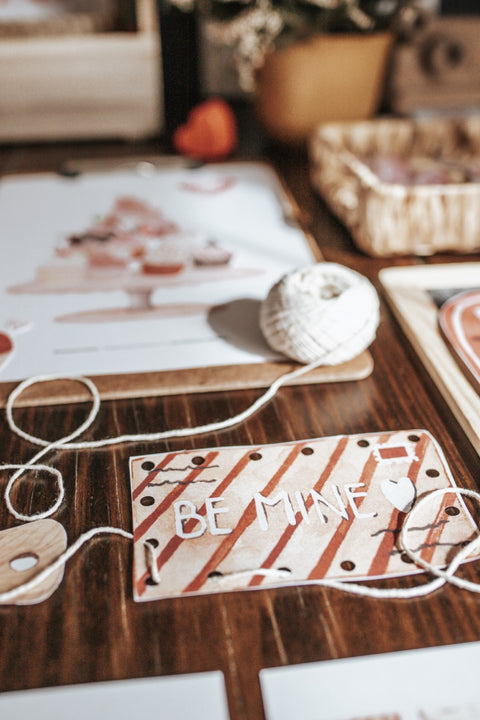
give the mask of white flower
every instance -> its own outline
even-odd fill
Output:
[[[269,0],[260,0],[259,4],[255,7],[244,10],[235,18],[227,22],[220,22],[212,23],[208,29],[208,39],[213,42],[232,46],[234,50],[233,57],[238,73],[240,87],[246,92],[252,92],[255,88],[255,73],[263,64],[266,53],[273,49],[275,41],[284,26],[282,14],[273,8]]]

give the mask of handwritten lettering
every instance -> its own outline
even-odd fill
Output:
[[[255,508],[256,518],[262,531],[269,530],[269,519],[276,518],[277,524],[279,518],[294,526],[303,521],[309,524],[316,518],[324,526],[332,514],[343,521],[364,520],[378,516],[376,511],[361,512],[359,506],[361,500],[367,496],[364,483],[347,483],[341,489],[336,485],[331,485],[322,493],[312,488],[309,492],[297,490],[291,495],[284,489],[267,498],[259,492],[255,493],[252,500]],[[213,535],[225,535],[233,532],[233,528],[229,527],[226,518],[221,524],[218,516],[231,512],[230,508],[223,505],[224,497],[210,497],[205,500],[205,509],[200,513],[194,503],[188,500],[174,502],[175,529],[176,534],[183,539],[194,539],[200,537],[207,531]],[[238,517],[243,512],[243,508],[236,508]],[[308,511],[313,507],[313,513]],[[326,497],[327,491],[330,499]]]
[[[224,500],[222,497],[210,497],[205,500],[205,504],[206,518],[198,512],[195,504],[188,500],[177,501],[174,504],[175,526],[176,534],[183,539],[193,539],[202,536],[208,528],[212,535],[220,535],[232,533],[232,529],[218,527],[216,516],[229,511],[227,507],[213,507]],[[194,521],[194,528],[187,530],[186,528],[188,521]]]

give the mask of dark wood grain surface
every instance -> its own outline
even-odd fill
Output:
[[[85,546],[67,565],[63,582],[51,598],[36,606],[0,607],[0,690],[216,670],[224,672],[231,720],[262,720],[263,714],[258,674],[262,668],[311,661],[480,640],[480,596],[448,586],[425,598],[405,601],[359,598],[321,587],[295,587],[136,603],[132,599],[132,549],[130,541],[119,537],[98,537]],[[189,439],[157,443],[132,443],[98,451],[54,451],[47,459],[65,475],[66,499],[55,518],[65,526],[70,543],[91,526],[110,525],[131,529],[128,457],[171,449],[277,442],[339,434],[411,428],[427,428],[439,441],[459,485],[476,489],[480,475],[480,460],[403,335],[382,296],[380,328],[371,350],[375,365],[372,376],[362,381],[282,388],[269,405],[238,427]],[[253,157],[265,157],[273,162],[299,204],[306,227],[311,230],[326,260],[342,263],[368,276],[380,291],[378,272],[382,267],[423,262],[479,260],[480,256],[374,260],[358,252],[347,233],[310,188],[306,152],[264,145],[249,153]],[[86,432],[85,439],[158,430],[230,416],[248,406],[259,394],[256,390],[237,391],[104,402],[94,426]],[[161,152],[158,145],[81,144],[77,145],[1,147],[0,172],[56,168],[72,157],[110,156]],[[52,439],[78,426],[88,413],[86,404],[56,407],[19,408],[14,415],[22,428]],[[46,507],[55,496],[51,480],[39,477],[36,482],[20,482],[12,498],[20,509],[34,512]],[[30,460],[34,448],[11,433],[0,415],[0,458],[4,463]],[[1,503],[0,528],[16,524]],[[468,578],[480,580],[479,569],[472,564],[464,572]]]

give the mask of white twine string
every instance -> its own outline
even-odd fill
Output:
[[[54,375],[33,377],[19,384],[8,398],[6,412],[8,425],[14,433],[43,448],[26,464],[2,464],[1,469],[12,469],[16,471],[11,477],[5,491],[5,501],[10,512],[19,520],[30,521],[49,517],[58,509],[64,499],[64,484],[62,474],[56,469],[36,461],[54,448],[75,449],[98,448],[130,441],[147,441],[186,436],[230,427],[249,417],[270,400],[284,383],[307,372],[321,364],[318,360],[281,376],[253,403],[245,410],[231,418],[191,428],[180,428],[153,433],[125,435],[92,441],[71,442],[92,425],[100,408],[100,395],[94,383],[86,377],[67,377]],[[16,423],[13,417],[13,410],[15,402],[25,389],[35,384],[53,380],[71,380],[86,385],[92,396],[92,406],[86,419],[74,432],[54,441],[48,441],[25,432]],[[471,592],[480,593],[480,583],[472,582],[454,575],[460,564],[480,546],[480,534],[462,548],[444,570],[421,558],[420,552],[409,548],[407,541],[408,530],[417,512],[436,497],[451,493],[472,498],[480,503],[480,493],[462,488],[448,487],[433,491],[417,502],[406,518],[399,537],[399,545],[412,561],[434,576],[433,580],[420,586],[408,588],[377,588],[347,581],[326,579],[301,581],[301,584],[322,586],[365,597],[384,599],[410,599],[427,595],[448,583]],[[55,476],[58,488],[58,495],[52,506],[43,512],[30,515],[19,513],[12,505],[10,495],[15,481],[27,470],[45,471]],[[89,540],[96,535],[111,533],[133,540],[133,534],[120,528],[108,526],[93,528],[82,535],[52,563],[28,581],[0,594],[0,603],[10,602],[38,586],[51,574],[61,567]],[[211,578],[217,582],[234,577],[238,578],[259,575],[287,579],[289,571],[261,568]],[[153,546],[145,542],[146,563],[155,585],[161,582]]]
[[[9,396],[6,405],[6,416],[9,427],[16,435],[42,448],[29,462],[22,464],[1,464],[0,469],[16,471],[10,478],[4,493],[5,502],[9,511],[16,519],[26,522],[44,519],[55,513],[63,501],[65,493],[63,476],[60,471],[50,466],[37,462],[49,451],[57,448],[70,449],[93,449],[133,441],[152,441],[175,437],[184,437],[227,428],[239,423],[252,415],[272,398],[283,384],[310,371],[321,364],[321,359],[308,365],[301,366],[281,376],[255,401],[245,410],[231,418],[191,428],[181,428],[151,433],[129,434],[93,441],[71,442],[91,426],[99,411],[101,403],[99,393],[95,383],[88,378],[81,376],[42,375],[29,378],[18,385]],[[73,432],[54,441],[49,441],[26,432],[18,426],[13,417],[14,406],[20,395],[28,388],[36,384],[55,381],[78,381],[89,390],[92,397],[92,406],[86,420]],[[18,511],[11,502],[11,494],[14,484],[22,474],[29,470],[48,472],[55,478],[58,490],[56,501],[45,511],[27,515]],[[52,573],[67,562],[85,542],[97,534],[114,533],[132,539],[134,535],[122,529],[108,526],[95,528],[80,536],[74,544],[51,564],[28,581],[10,590],[0,594],[0,603],[10,602],[39,585]],[[153,581],[157,584],[161,581],[156,565],[153,547],[147,542],[145,546],[146,559]]]
[[[348,582],[338,582],[326,580],[316,581],[314,583],[330,587],[340,589],[346,592],[375,598],[408,599],[427,595],[448,583],[475,593],[480,593],[480,584],[456,577],[454,574],[462,562],[480,546],[480,534],[462,548],[444,570],[423,559],[421,555],[421,548],[416,551],[410,548],[407,543],[407,535],[414,518],[418,511],[437,497],[452,494],[469,497],[476,500],[480,503],[480,494],[475,491],[463,488],[449,487],[435,490],[430,492],[417,502],[407,516],[403,524],[399,539],[399,544],[402,549],[414,563],[422,567],[436,578],[423,585],[410,588],[375,588]]]
[[[294,584],[317,585],[368,598],[381,599],[411,599],[426,596],[448,583],[471,592],[480,593],[480,584],[453,575],[462,562],[480,546],[480,534],[462,548],[444,571],[421,558],[421,549],[417,551],[410,549],[406,540],[409,528],[417,512],[436,497],[451,493],[469,497],[480,502],[480,494],[472,490],[448,487],[433,491],[416,503],[403,525],[399,542],[402,550],[413,560],[436,578],[422,585],[409,588],[379,588],[346,581],[325,579],[306,581],[294,581]],[[101,534],[114,533],[133,540],[133,534],[120,528],[108,527],[94,528],[80,536],[77,541],[53,562],[30,580],[15,588],[0,594],[0,603],[10,602],[38,586],[54,572],[61,567],[89,540],[96,535]],[[230,579],[243,579],[257,575],[286,580],[285,584],[289,585],[287,579],[291,573],[284,569],[257,568],[234,573],[214,575],[208,578],[218,584]],[[156,564],[156,558],[153,546],[147,541],[144,546],[146,554],[146,563],[153,582],[158,585],[162,580]]]
[[[151,579],[154,584],[158,585],[161,580],[156,560],[156,556],[154,547],[151,542],[147,540],[144,544],[145,554],[145,560],[147,568],[150,574]]]
[[[39,586],[42,583],[53,573],[65,565],[70,558],[88,541],[93,537],[100,534],[116,534],[129,539],[133,539],[133,534],[120,528],[106,526],[93,528],[83,534],[63,553],[56,558],[51,564],[47,566],[28,581],[7,591],[0,592],[0,603],[4,604],[9,603]]]
[[[476,500],[480,503],[480,494],[472,490],[452,487],[438,489],[429,493],[416,503],[403,524],[399,539],[399,545],[412,561],[423,568],[436,578],[422,585],[409,588],[379,588],[343,580],[321,579],[302,581],[297,580],[287,584],[299,584],[321,586],[364,597],[378,599],[409,599],[426,596],[447,583],[475,593],[480,593],[480,584],[457,577],[454,574],[462,562],[480,546],[480,534],[462,548],[444,570],[423,559],[421,555],[421,548],[416,551],[410,548],[407,543],[407,535],[413,519],[418,511],[437,497],[452,493],[458,495],[466,496]],[[258,569],[223,575],[214,575],[210,579],[220,584],[225,580],[255,575],[267,575],[285,578],[290,573],[283,569],[273,570],[269,573],[263,567]]]
[[[93,449],[115,445],[127,442],[147,442],[179,437],[185,437],[228,428],[240,423],[251,416],[271,400],[282,385],[310,371],[322,364],[321,359],[306,365],[302,365],[276,379],[261,396],[242,412],[226,419],[197,426],[180,428],[150,433],[126,434],[98,440],[75,442],[71,442],[91,426],[97,415],[100,408],[100,396],[96,385],[88,378],[82,376],[74,377],[51,375],[36,376],[21,382],[12,392],[8,398],[6,406],[6,414],[7,422],[12,432],[35,445],[43,447],[28,463],[15,465],[1,465],[0,468],[17,470],[11,477],[5,491],[5,502],[10,512],[15,518],[26,522],[50,517],[59,507],[64,498],[64,484],[62,474],[57,470],[45,465],[36,464],[38,460],[51,450],[58,448],[73,450]],[[53,381],[64,381],[66,380],[79,382],[89,390],[93,400],[88,417],[77,429],[68,435],[54,441],[48,441],[24,431],[16,423],[13,416],[14,403],[25,390],[33,385]],[[27,470],[45,470],[55,476],[58,488],[58,495],[54,504],[45,511],[32,515],[25,515],[19,512],[13,507],[10,496],[13,486],[18,478]]]
[[[156,441],[165,439],[195,435],[228,428],[240,423],[251,416],[271,399],[282,385],[303,375],[323,364],[323,359],[319,359],[306,365],[302,365],[282,375],[273,382],[262,395],[243,411],[232,417],[198,426],[173,429],[150,433],[126,434],[94,441],[88,441],[75,443],[69,442],[90,426],[98,413],[100,406],[100,395],[94,383],[88,378],[81,376],[72,377],[56,375],[37,376],[24,381],[17,386],[8,398],[6,407],[7,421],[11,430],[21,437],[35,444],[46,448],[46,451],[60,446],[65,449],[94,449],[127,442]],[[27,433],[17,426],[13,418],[13,412],[14,403],[25,390],[32,385],[56,380],[61,381],[68,380],[75,381],[83,384],[89,389],[93,399],[93,404],[89,415],[82,425],[70,435],[55,441],[51,442]]]

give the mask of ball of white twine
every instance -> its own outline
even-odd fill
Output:
[[[260,328],[271,348],[294,360],[307,364],[320,360],[325,365],[334,365],[353,359],[369,346],[374,339],[379,322],[379,300],[375,289],[368,279],[359,273],[344,266],[334,263],[321,262],[286,275],[273,286],[260,308]]]

